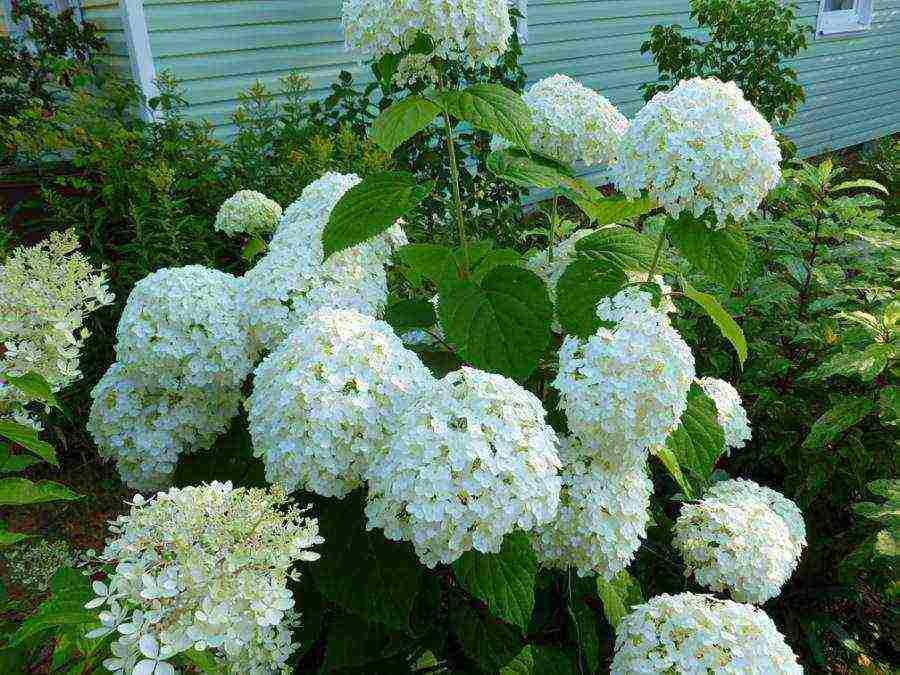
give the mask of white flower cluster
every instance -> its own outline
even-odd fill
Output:
[[[513,32],[507,0],[374,0],[343,0],[342,21],[347,49],[362,60],[379,59],[387,54],[397,54],[413,45],[421,32],[433,40],[435,54],[447,60],[459,61],[470,67],[496,64],[500,56],[506,52]]]
[[[710,377],[697,379],[697,383],[706,395],[714,401],[717,411],[717,421],[724,431],[726,446],[730,448],[742,448],[751,437],[751,430],[747,413],[744,408],[739,394],[732,385],[722,380]]]
[[[760,604],[779,594],[781,588],[796,568],[802,548],[785,520],[772,509],[766,499],[756,497],[757,491],[741,486],[725,485],[694,504],[685,504],[675,526],[674,544],[681,552],[686,564],[686,575],[693,574],[698,583],[714,591],[729,591],[736,601]]]
[[[268,481],[282,485],[289,492],[302,488],[326,496],[343,496],[360,485],[371,457],[383,449],[399,417],[413,397],[429,387],[431,375],[414,353],[407,350],[386,323],[350,310],[323,309],[316,312],[295,330],[255,371],[253,392],[247,404],[255,455],[263,457]]]
[[[215,229],[230,235],[245,233],[253,235],[262,235],[274,230],[282,216],[282,209],[280,205],[259,192],[247,190],[243,190],[236,193],[222,204],[217,214],[215,222]]]
[[[617,629],[615,654],[611,669],[612,675],[631,675],[635,673],[657,674],[706,675],[710,673],[728,673],[738,675],[802,675],[802,670],[794,654],[770,618],[758,608],[706,595],[683,593],[678,595],[660,595],[635,609],[621,621]]]
[[[89,262],[78,250],[78,241],[74,230],[63,233],[53,232],[47,240],[32,247],[21,247],[14,250],[0,266],[0,367],[0,418],[7,417],[30,425],[34,424],[23,407],[30,399],[17,389],[3,383],[3,376],[19,376],[34,372],[44,378],[54,392],[62,389],[80,377],[79,365],[80,349],[89,332],[83,325],[87,315],[101,307],[112,303],[114,299],[108,290],[104,273],[96,271]]]
[[[657,94],[638,113],[624,136],[617,162],[610,171],[615,186],[631,198],[644,191],[675,218],[686,208],[699,217],[710,207],[717,216],[719,226],[724,226],[728,217],[740,220],[756,209],[764,197],[780,180],[780,150],[770,125],[743,96],[736,84],[720,82],[714,78],[682,80],[672,91]]]
[[[212,653],[225,673],[266,673],[287,672],[286,663],[297,645],[292,643],[290,629],[298,621],[293,598],[286,584],[295,562],[316,560],[320,555],[308,549],[322,542],[315,519],[307,518],[278,490],[233,489],[230,483],[216,483],[161,492],[148,501],[137,495],[128,514],[119,517],[110,527],[112,535],[99,559],[115,567],[107,582],[94,582],[96,597],[85,607],[100,608],[101,627],[88,633],[88,637],[117,636],[111,647],[113,656],[103,661],[107,670],[125,675],[174,675],[170,658],[191,648]]]
[[[419,393],[400,420],[383,457],[368,463],[369,501],[366,509],[369,529],[382,528],[389,539],[411,541],[423,563],[432,568],[440,562],[449,564],[472,548],[485,552],[498,552],[504,535],[516,529],[530,530],[550,521],[556,513],[561,488],[556,434],[545,421],[542,403],[532,394],[505,377],[468,368],[451,373]]]
[[[242,300],[244,326],[253,341],[255,350],[273,350],[301,322],[315,310],[325,307],[352,309],[366,315],[377,316],[383,313],[387,300],[387,280],[385,268],[393,251],[408,242],[399,222],[382,235],[333,255],[326,262],[322,242],[322,235],[333,208],[343,195],[362,180],[357,176],[328,173],[305,189],[298,200],[288,208],[270,244],[268,253],[243,277]]]
[[[554,520],[538,529],[532,536],[533,547],[541,564],[562,569],[575,568],[579,576],[597,574],[610,581],[631,563],[645,535],[649,517],[650,497],[654,488],[643,463],[623,467],[606,461],[593,450],[587,451],[576,438],[563,438],[560,452],[563,468],[559,510]]]
[[[181,453],[209,447],[240,408],[241,386],[252,367],[251,344],[240,325],[241,312],[238,303],[238,280],[227,274],[198,266],[160,270],[138,283],[130,295],[117,330],[117,359],[92,392],[93,402],[88,427],[98,445],[101,456],[116,460],[120,475],[129,486],[143,490],[165,487]]]
[[[529,140],[531,148],[567,164],[580,161],[588,165],[610,165],[615,161],[622,138],[629,126],[629,122],[610,101],[600,94],[565,75],[557,74],[538,81],[526,90],[522,98],[532,113],[533,131]],[[492,150],[508,147],[509,143],[496,136],[492,142]]]
[[[687,405],[687,396],[694,377],[694,360],[689,348],[673,327],[666,312],[652,306],[652,295],[628,286],[612,298],[605,298],[598,304],[597,313],[602,320],[614,324],[613,329],[602,327],[586,342],[569,335],[560,349],[560,370],[553,384],[560,392],[560,407],[565,413],[570,429],[587,446],[599,446],[615,449],[624,464],[633,465],[646,460],[649,448],[664,443],[668,435],[676,428]]]
[[[799,557],[800,551],[807,545],[805,524],[802,513],[797,504],[780,493],[765,486],[761,486],[753,481],[745,479],[734,479],[715,483],[706,494],[710,497],[735,500],[756,500],[765,504],[784,520],[790,534]]]

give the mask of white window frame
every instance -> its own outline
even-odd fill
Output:
[[[853,8],[848,10],[825,11],[827,0],[820,0],[816,32],[817,36],[840,36],[865,31],[871,27],[873,13],[873,0],[854,0]]]

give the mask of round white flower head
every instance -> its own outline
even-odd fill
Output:
[[[802,547],[794,540],[785,521],[763,502],[752,497],[732,496],[707,496],[694,504],[685,504],[675,526],[674,545],[680,550],[686,564],[686,575],[693,574],[698,583],[716,592],[728,591],[736,601],[761,604],[778,595],[783,585],[797,567]]]
[[[396,54],[412,46],[419,34],[423,33],[432,39],[436,55],[448,60],[461,62],[470,67],[496,64],[500,56],[506,52],[513,32],[507,0],[455,0],[451,2],[443,0],[343,0],[342,21],[347,49],[362,60],[379,59],[387,54]]]
[[[533,125],[530,146],[534,149],[567,164],[580,161],[588,165],[609,165],[615,160],[622,138],[629,126],[629,122],[610,101],[600,94],[565,75],[557,74],[538,81],[526,90],[522,98],[532,113]],[[494,137],[491,147],[495,150],[508,147],[510,143],[499,137]]]
[[[200,266],[161,269],[137,283],[129,296],[117,329],[117,360],[145,374],[157,386],[177,390],[186,386],[224,388],[240,388],[252,366],[251,342],[241,325],[241,311],[238,304],[239,280],[228,274]]]
[[[727,448],[742,448],[751,437],[751,430],[747,413],[742,404],[741,397],[732,385],[722,380],[710,377],[706,377],[696,380],[698,384],[707,396],[713,400],[716,406],[718,422],[725,432],[725,440]]]
[[[101,456],[115,461],[122,480],[132,488],[145,491],[168,487],[180,455],[210,447],[218,436],[226,430],[230,421],[238,413],[242,392],[238,386],[183,387],[172,389],[154,384],[151,377],[121,363],[114,363],[92,391],[93,402],[87,426],[97,445]]]
[[[415,355],[405,348],[386,323],[350,310],[323,309],[314,313],[291,334],[256,370],[253,393],[247,403],[251,433],[256,455],[263,458],[268,481],[280,484],[289,492],[302,488],[326,496],[343,496],[360,485],[367,463],[373,454],[383,449],[399,418],[411,399],[432,382],[432,376]]]
[[[412,541],[420,560],[430,568],[439,563],[450,564],[471,548],[484,552],[498,552],[504,535],[516,529],[527,531],[550,521],[557,511],[560,487],[556,434],[546,422],[540,400],[508,378],[468,368],[451,373],[419,394],[399,421],[397,432],[389,441],[385,456],[369,463],[369,502],[366,509],[369,529],[382,528],[389,539]]]
[[[716,79],[694,78],[682,81],[671,91],[656,94],[638,113],[625,134],[617,162],[610,171],[615,186],[630,197],[636,197],[644,190],[674,218],[686,209],[700,217],[709,207],[713,210],[721,227],[729,216],[738,221],[756,210],[764,197],[780,180],[780,150],[770,125],[743,96],[734,82],[723,83]]]
[[[615,325],[611,329],[602,327],[586,342],[571,336],[566,338],[559,352],[560,370],[553,384],[560,392],[560,408],[565,412],[570,429],[586,446],[612,448],[629,464],[635,464],[646,458],[649,447],[664,443],[667,436],[676,428],[687,405],[687,396],[694,377],[694,359],[688,346],[672,326],[666,313],[652,306],[652,295],[628,286],[612,298],[605,298],[598,305],[597,314],[601,319]]]
[[[755,499],[767,505],[784,520],[795,543],[801,548],[806,546],[806,531],[802,512],[795,502],[776,491],[746,479],[734,479],[715,483],[708,491],[708,496],[723,499],[736,500]]]
[[[643,463],[622,466],[605,461],[593,452],[586,452],[577,439],[570,437],[562,440],[560,454],[563,463],[562,484],[559,509],[554,520],[533,532],[532,542],[539,561],[548,566],[563,569],[574,567],[579,576],[598,574],[610,581],[631,563],[646,533],[651,495],[653,487]]]
[[[161,492],[148,501],[136,495],[129,513],[118,518],[110,527],[112,535],[99,559],[116,567],[106,582],[94,582],[95,599],[85,605],[89,608],[103,608],[100,614],[101,627],[87,634],[90,638],[116,634],[111,657],[103,663],[108,670],[125,675],[141,673],[161,675],[175,672],[168,659],[192,648],[212,653],[223,672],[282,673],[295,647],[289,629],[299,621],[287,580],[296,561],[314,561],[320,556],[309,549],[322,542],[316,520],[308,518],[278,490],[234,489],[230,483],[216,483]]]
[[[706,675],[710,673],[728,673],[736,675],[802,675],[802,670],[794,654],[770,618],[759,608],[706,595],[683,593],[676,595],[662,594],[637,607],[621,621],[617,628],[615,654],[611,669],[612,675],[631,675],[635,673],[657,674]]]
[[[214,225],[215,229],[231,235],[242,233],[261,235],[271,232],[276,228],[282,215],[282,208],[277,202],[256,191],[243,190],[236,193],[225,201],[218,211]]]

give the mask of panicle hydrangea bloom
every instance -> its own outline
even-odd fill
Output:
[[[534,149],[567,164],[580,161],[588,165],[609,165],[615,160],[622,138],[629,126],[629,122],[610,101],[600,94],[565,75],[557,74],[538,81],[526,90],[522,98],[532,113],[533,129],[529,145]],[[491,148],[495,150],[508,147],[510,143],[499,137],[494,137]]]
[[[756,210],[764,197],[780,180],[781,153],[771,126],[745,98],[735,82],[723,83],[716,79],[693,78],[681,81],[672,91],[656,94],[638,113],[624,136],[617,162],[610,171],[615,186],[629,197],[636,197],[644,190],[674,218],[687,209],[699,217],[711,207],[721,228],[729,216],[739,220]]]
[[[770,618],[759,608],[706,595],[684,593],[676,595],[662,594],[637,607],[621,621],[617,628],[615,654],[611,669],[612,675],[631,675],[635,673],[657,674],[706,675],[710,673],[741,675],[802,675],[802,670],[794,654]]]
[[[256,191],[243,190],[236,193],[222,204],[217,214],[215,222],[215,229],[231,235],[242,233],[261,235],[271,232],[276,228],[282,216],[282,208],[277,202]]]
[[[389,539],[412,541],[420,560],[430,568],[439,563],[450,564],[471,548],[484,552],[498,552],[504,535],[516,529],[528,531],[552,520],[557,510],[560,488],[556,434],[546,422],[540,400],[508,378],[468,368],[451,373],[418,394],[400,420],[384,456],[368,464],[369,500],[366,510],[369,529],[381,528]]]
[[[563,466],[560,505],[555,519],[532,533],[532,542],[539,561],[546,565],[561,569],[575,568],[579,577],[597,574],[610,581],[631,563],[646,533],[653,486],[643,462],[624,466],[606,461],[592,450],[587,452],[575,437],[562,439],[560,453]]]
[[[290,628],[299,621],[292,595],[286,584],[295,562],[316,560],[320,555],[308,549],[322,542],[316,520],[307,517],[278,490],[234,489],[230,483],[215,483],[160,492],[147,502],[139,495],[134,498],[130,512],[119,517],[110,527],[112,535],[99,559],[115,567],[107,582],[94,582],[95,599],[85,605],[89,608],[103,608],[100,614],[101,627],[88,634],[89,638],[115,634],[111,657],[103,665],[113,673],[159,675],[175,672],[168,659],[191,648],[212,653],[224,673],[288,673],[286,663],[297,645],[292,643]]]
[[[54,391],[59,391],[80,377],[79,364],[80,348],[90,332],[83,326],[86,316],[101,307],[112,303],[114,299],[107,289],[105,273],[95,270],[87,259],[78,250],[78,242],[74,229],[63,233],[55,232],[36,246],[15,248],[0,267],[0,418],[7,416],[30,426],[37,425],[21,406],[29,402],[28,398],[16,388],[4,384],[3,376],[21,376],[31,372],[42,376]]]
[[[350,310],[323,309],[314,313],[289,336],[256,370],[253,392],[247,404],[255,455],[263,457],[268,481],[282,485],[289,493],[300,488],[326,496],[342,497],[359,485],[370,457],[384,447],[398,419],[412,398],[431,383],[433,377],[415,355],[405,348],[386,323]]]
[[[694,359],[688,346],[672,326],[666,313],[653,307],[651,294],[628,286],[612,298],[604,298],[598,305],[597,314],[603,320],[614,324],[613,329],[601,327],[586,343],[571,335],[566,338],[560,350],[560,370],[553,384],[560,392],[560,407],[566,415],[570,429],[586,445],[613,448],[630,464],[646,456],[650,447],[664,443],[667,436],[676,428],[687,405],[687,396],[694,377]]]
[[[747,413],[744,408],[739,394],[731,384],[722,380],[710,377],[706,377],[696,380],[698,384],[707,396],[713,400],[716,406],[718,423],[724,429],[727,448],[742,448],[751,437],[751,430]]]
[[[343,0],[342,21],[347,49],[361,60],[378,59],[387,54],[396,54],[412,46],[421,32],[433,39],[435,54],[445,59],[461,62],[470,67],[496,64],[500,56],[506,52],[513,32],[507,0]]]
[[[675,526],[674,545],[680,550],[686,564],[686,575],[693,574],[698,583],[716,592],[728,591],[736,601],[761,604],[777,595],[798,564],[801,548],[792,536],[785,521],[764,502],[751,497],[736,496],[728,497],[707,496],[694,504],[685,504]]]
[[[746,479],[733,479],[715,483],[708,491],[708,496],[722,499],[737,500],[755,499],[765,504],[784,520],[795,544],[800,549],[806,546],[806,531],[802,512],[795,502],[776,491]]]

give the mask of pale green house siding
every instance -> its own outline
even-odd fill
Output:
[[[351,70],[364,81],[368,70],[352,62],[344,51],[340,19],[340,0],[145,0],[144,7],[155,69],[170,69],[184,84],[193,115],[209,119],[226,133],[237,93],[257,80],[273,88],[282,75],[299,69],[312,79],[314,95],[323,95],[342,69]],[[810,47],[794,62],[809,97],[787,130],[805,156],[830,148],[839,148],[900,130],[900,0],[875,0],[872,28],[843,38],[813,38]],[[639,51],[652,25],[678,23],[689,27],[689,0],[530,0],[528,7],[528,38],[523,63],[531,81],[561,71],[600,91],[630,116],[642,105],[639,86],[657,75],[651,59]],[[116,59],[121,59],[125,45],[116,1],[85,0],[85,15],[105,27]],[[819,0],[799,2],[801,20],[815,26]]]

